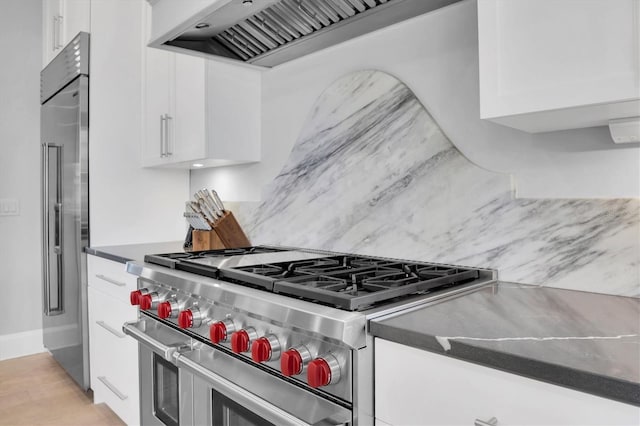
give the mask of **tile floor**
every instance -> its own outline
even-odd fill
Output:
[[[48,353],[34,355],[1,361],[0,366],[0,426],[29,425],[93,425],[120,426],[125,424],[104,404],[93,404],[90,396],[84,393]]]

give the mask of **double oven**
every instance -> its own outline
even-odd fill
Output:
[[[242,361],[230,355],[195,340],[185,340],[184,336],[169,327],[149,318],[143,318],[138,321],[123,326],[127,333],[138,340],[140,344],[139,354],[141,393],[141,424],[157,426],[200,425],[233,426],[333,424],[342,424],[351,422],[351,414],[349,410],[338,405],[334,406],[311,392],[304,392],[295,385],[278,379],[264,371],[246,368]]]
[[[138,289],[131,294],[131,303],[140,307],[138,320],[124,324],[123,332],[139,341],[141,424],[164,426],[216,425],[365,425],[374,423],[373,339],[365,330],[370,319],[400,311],[485,284],[494,279],[493,271],[306,250],[266,247],[252,247],[247,249],[153,255],[145,256],[145,262],[128,262],[127,271],[138,276]]]

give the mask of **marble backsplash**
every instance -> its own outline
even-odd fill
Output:
[[[265,189],[262,203],[234,203],[229,205],[254,244],[275,244],[498,269],[500,280],[621,295],[640,297],[640,199],[517,199],[513,197],[510,176],[485,170],[468,161],[446,137],[438,125],[408,88],[394,77],[378,71],[361,71],[341,78],[323,92],[317,101],[282,171]]]

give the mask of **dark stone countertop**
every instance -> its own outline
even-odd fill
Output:
[[[143,261],[146,254],[158,254],[167,253],[184,252],[183,245],[184,241],[173,241],[171,242],[161,242],[155,243],[133,244],[108,246],[94,247],[85,247],[86,253],[121,263],[125,263],[132,260],[139,261]]]
[[[434,352],[604,397],[640,406],[640,299],[537,286],[500,282],[456,297],[401,313],[371,320],[369,325],[372,335],[391,341]]]

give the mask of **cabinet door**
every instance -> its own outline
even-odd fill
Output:
[[[143,166],[150,166],[163,164],[167,162],[166,149],[170,125],[167,121],[174,115],[170,104],[169,89],[172,79],[173,53],[151,48],[144,48],[145,54],[145,131],[143,147]]]
[[[91,2],[88,0],[62,0],[61,3],[62,25],[62,44],[65,45],[75,37],[80,31],[90,32],[90,6]]]
[[[480,114],[482,118],[530,132],[538,132],[609,124],[607,120],[638,115],[640,92],[640,63],[637,58],[640,47],[640,0],[545,0],[480,0],[478,4],[479,60],[480,78]]]
[[[473,425],[476,420],[487,422],[495,417],[499,426],[550,425],[637,425],[640,421],[640,408],[497,370],[376,338],[375,343],[375,417],[390,425]]]
[[[175,60],[175,70],[174,83],[170,88],[170,96],[173,100],[175,106],[174,111],[175,116],[171,122],[170,131],[169,148],[171,153],[169,161],[176,162],[190,161],[200,159],[206,156],[205,141],[205,59],[198,57],[180,54],[174,54]]]
[[[43,41],[42,50],[43,54],[42,63],[44,67],[52,60],[61,49],[63,45],[62,42],[62,7],[61,0],[43,0],[42,4],[43,8],[42,20],[43,36]]]

